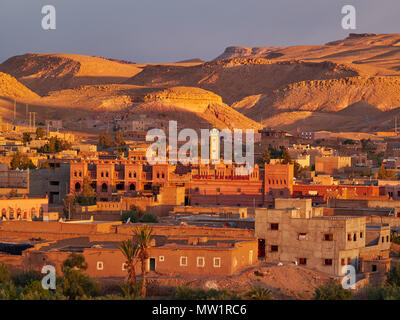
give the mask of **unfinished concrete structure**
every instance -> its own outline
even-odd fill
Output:
[[[257,208],[255,220],[255,234],[259,242],[259,257],[266,257],[271,260],[276,261],[292,262],[334,276],[343,275],[342,268],[346,265],[353,265],[358,272],[374,272],[378,270],[388,270],[390,263],[389,255],[390,249],[390,228],[388,224],[376,225],[367,225],[365,217],[327,216],[323,216],[323,208],[312,208],[311,199],[277,199],[274,209]],[[366,263],[366,261],[374,261],[374,263]]]

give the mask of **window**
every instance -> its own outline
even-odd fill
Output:
[[[159,256],[159,261],[162,262],[165,260],[164,256]]]
[[[52,186],[58,186],[59,185],[59,181],[51,181],[48,183]]]
[[[305,258],[299,258],[299,264],[302,265],[306,265],[307,263],[307,259]]]
[[[199,188],[197,186],[195,189],[196,194],[197,193],[199,192]]]
[[[279,230],[279,224],[277,223],[271,223],[270,225],[270,229],[273,230]]]
[[[97,270],[103,270],[103,262],[99,261],[97,263]]]
[[[333,241],[333,234],[324,234],[324,240],[327,241]]]
[[[218,194],[220,192],[220,188],[217,188],[216,191]]]
[[[386,242],[389,242],[389,236],[386,236]]]
[[[363,238],[363,232],[360,232],[360,238]]]
[[[329,266],[333,265],[332,264],[332,259],[324,259],[324,265]]]
[[[122,271],[126,271],[127,269],[127,265],[128,264],[124,263],[122,265]]]
[[[345,264],[345,260],[343,257],[341,260],[341,265],[344,266]]]
[[[350,265],[351,263],[351,258],[347,258],[347,264]]]
[[[204,267],[205,263],[204,257],[197,257],[197,267]]]
[[[181,257],[180,258],[180,266],[187,266],[187,257],[183,256]]]
[[[283,195],[285,193],[282,191],[280,191],[280,195]]]
[[[356,241],[357,240],[357,236],[355,232],[353,236],[353,241]]]
[[[376,272],[377,270],[377,265],[372,265],[372,272]]]
[[[271,252],[278,252],[278,246],[276,245],[271,245]]]
[[[237,188],[237,192],[240,193],[241,193],[241,188]]]
[[[213,265],[216,269],[217,268],[221,267],[221,258],[219,257],[214,257],[213,260]]]
[[[349,241],[351,241],[352,237],[351,239],[351,234],[349,232],[347,239]]]
[[[384,241],[384,237],[382,237],[381,241],[382,239],[382,244]]]
[[[298,240],[306,240],[306,235],[308,234],[304,233],[299,233],[298,236]]]

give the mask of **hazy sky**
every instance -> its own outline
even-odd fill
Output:
[[[400,0],[273,0],[94,0],[0,0],[0,62],[14,55],[30,52],[54,52],[86,54],[128,60],[136,62],[170,62],[193,58],[210,60],[222,53],[225,47],[234,45],[243,46],[282,46],[302,44],[321,44],[334,40],[345,38],[349,32],[400,33]],[[341,26],[341,7],[347,4],[354,5],[357,11],[357,30],[343,30]],[[43,30],[41,26],[42,15],[41,10],[43,5],[53,4],[56,9],[56,30]]]

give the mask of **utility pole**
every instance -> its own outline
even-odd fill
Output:
[[[26,120],[28,117],[28,104],[26,104]]]
[[[14,112],[13,117],[15,121],[16,118],[16,101],[14,98]]]

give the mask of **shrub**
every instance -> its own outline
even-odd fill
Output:
[[[352,298],[352,292],[349,290],[345,289],[339,284],[335,282],[332,282],[327,285],[323,285],[316,288],[314,295],[314,300],[351,300]]]
[[[251,300],[272,300],[273,298],[272,292],[269,289],[261,287],[255,287],[244,295],[243,297],[246,299]]]
[[[10,273],[8,269],[7,265],[3,264],[0,264],[0,285],[6,284],[10,282]]]
[[[12,279],[13,283],[17,286],[24,287],[28,285],[32,282],[36,281],[40,281],[42,279],[42,275],[38,272],[34,270],[27,270],[29,271],[24,271],[12,277]]]

